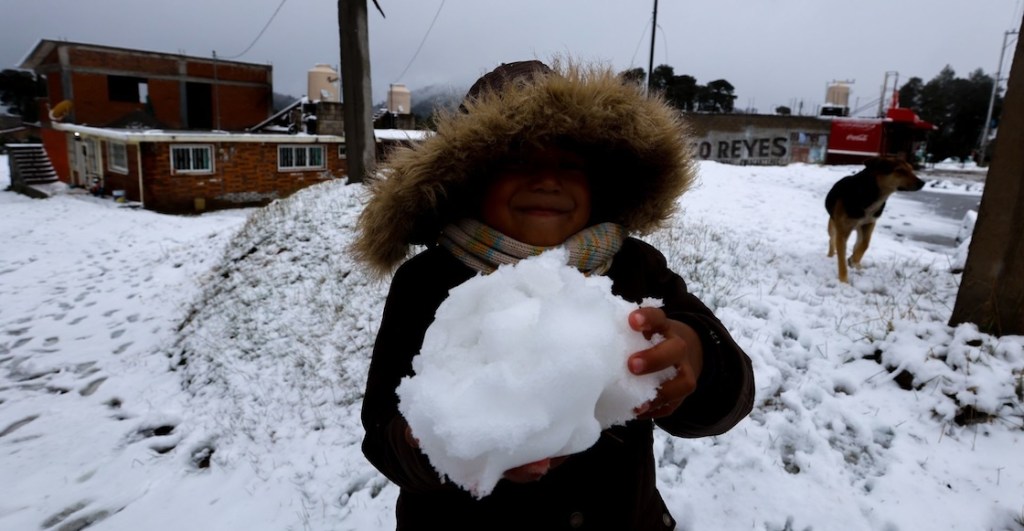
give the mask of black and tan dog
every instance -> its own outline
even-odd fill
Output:
[[[831,188],[825,200],[825,206],[830,216],[828,227],[830,238],[828,257],[838,254],[838,274],[840,282],[848,282],[847,261],[845,257],[847,239],[856,228],[857,238],[852,254],[849,258],[849,265],[859,268],[861,260],[868,247],[877,220],[882,214],[887,198],[896,191],[918,191],[926,184],[917,177],[911,165],[900,159],[885,157],[875,157],[865,161],[865,169],[853,175],[841,179]]]

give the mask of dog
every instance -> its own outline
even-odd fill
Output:
[[[848,283],[847,264],[859,269],[861,260],[868,247],[876,222],[882,214],[886,201],[891,194],[897,191],[916,191],[922,188],[926,182],[917,177],[912,166],[904,160],[891,157],[874,157],[865,161],[865,169],[855,174],[841,179],[832,186],[825,199],[825,207],[829,215],[828,230],[830,238],[828,256],[837,255],[839,282]],[[845,257],[847,241],[853,230],[857,230],[857,239],[848,262]]]

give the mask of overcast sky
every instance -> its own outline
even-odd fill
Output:
[[[738,107],[770,112],[781,104],[812,113],[823,103],[827,85],[834,80],[852,80],[851,107],[865,106],[879,97],[886,72],[897,72],[900,85],[912,76],[929,81],[948,63],[961,78],[978,68],[994,75],[1006,31],[1020,28],[1024,0],[732,0],[703,1],[665,0],[659,2],[654,64],[672,64],[676,73],[693,75],[700,84],[723,78],[735,85]],[[386,19],[370,5],[369,26],[374,101],[383,101],[389,83],[405,83],[412,91],[430,85],[450,85],[461,90],[498,63],[564,54],[607,63],[617,70],[648,66],[653,1],[621,0],[379,0]],[[317,63],[340,64],[336,0],[182,0],[168,1],[120,0],[3,0],[0,12],[0,68],[16,67],[40,39],[48,38],[209,57],[214,50],[222,57],[236,56],[252,45],[237,61],[273,64],[275,91],[296,96],[306,94],[306,72]],[[1007,77],[1013,49],[1008,47],[1002,75]],[[255,39],[277,10],[262,36]]]

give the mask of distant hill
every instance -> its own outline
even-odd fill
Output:
[[[272,95],[272,105],[274,113],[278,112],[295,101],[300,98],[294,96],[273,92]]]
[[[417,116],[417,122],[427,121],[437,108],[445,108],[454,110],[459,104],[467,88],[447,85],[432,85],[411,90],[412,103],[411,113]],[[386,102],[382,101],[375,104],[374,109],[381,109],[386,106]]]
[[[454,110],[460,103],[467,89],[464,87],[455,87],[448,85],[431,85],[429,86],[417,89],[412,94],[412,114],[416,115],[425,119],[431,115],[438,108],[445,108]]]

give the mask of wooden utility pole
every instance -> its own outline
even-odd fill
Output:
[[[1024,144],[1024,40],[1018,39],[1007,88],[994,155],[989,170],[962,280],[949,324],[954,326],[966,322],[974,322],[982,331],[998,335],[1024,335],[1024,152],[1021,148]]]
[[[649,58],[649,66],[647,74],[648,78],[648,92],[650,93],[653,88],[653,66],[655,43],[655,39],[657,27],[657,12],[658,0],[654,0],[652,19],[652,31]]]
[[[372,118],[372,96],[370,74],[367,14],[367,0],[338,0],[338,14],[341,58],[341,69],[345,139],[349,182],[354,183],[361,182],[374,171],[376,163]]]

